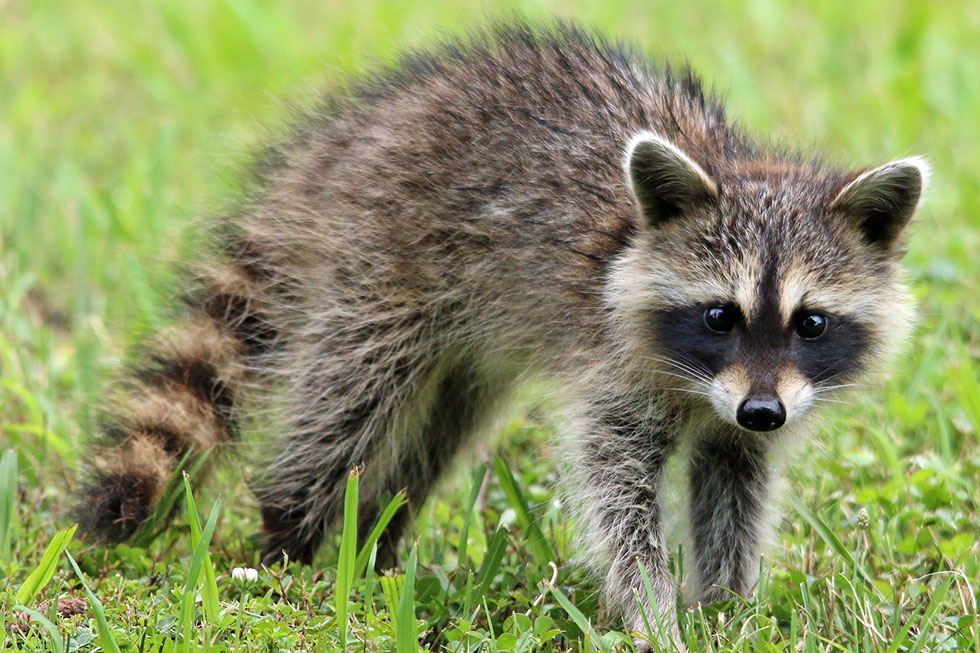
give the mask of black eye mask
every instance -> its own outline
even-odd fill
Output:
[[[653,313],[652,327],[658,343],[668,355],[690,363],[696,363],[703,371],[715,376],[737,357],[755,360],[791,361],[807,379],[815,383],[834,378],[843,378],[855,370],[869,343],[869,335],[866,328],[846,316],[833,316],[812,310],[800,310],[789,327],[782,326],[777,315],[759,317],[767,324],[747,324],[739,308],[729,304],[708,303],[658,310]]]

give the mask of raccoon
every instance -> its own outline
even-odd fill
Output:
[[[889,361],[904,340],[913,312],[901,271],[902,233],[919,205],[929,169],[919,157],[849,171],[749,135],[728,121],[724,108],[689,69],[654,65],[637,52],[570,25],[507,24],[415,54],[327,96],[261,158],[245,201],[216,227],[212,255],[196,270],[179,325],[149,345],[106,424],[80,514],[85,529],[109,541],[128,538],[147,518],[180,460],[235,443],[242,418],[273,406],[277,441],[256,482],[263,522],[264,558],[309,561],[342,512],[345,479],[353,466],[363,467],[359,515],[362,538],[377,519],[381,498],[405,489],[412,505],[386,529],[379,558],[392,558],[402,531],[461,447],[481,434],[517,384],[530,377],[546,378],[564,397],[563,471],[585,556],[602,578],[605,603],[637,631],[654,608],[674,621],[677,594],[664,541],[661,486],[667,458],[684,450],[690,488],[687,510],[698,582],[689,600],[708,602],[752,591],[783,444],[805,432],[814,408]],[[638,560],[650,574],[654,607],[641,580]]]

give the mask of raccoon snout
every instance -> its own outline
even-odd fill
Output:
[[[754,431],[762,432],[774,430],[780,427],[785,423],[787,414],[783,403],[776,395],[766,394],[751,395],[743,400],[737,408],[736,417],[738,424],[744,428]]]

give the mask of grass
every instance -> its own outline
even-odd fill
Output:
[[[594,584],[572,563],[574,525],[567,524],[552,488],[556,468],[545,457],[553,425],[533,410],[516,416],[503,433],[483,506],[472,491],[484,477],[462,464],[425,508],[400,558],[408,563],[392,576],[376,576],[370,562],[333,542],[312,566],[259,568],[256,581],[231,576],[236,567],[258,568],[256,511],[239,469],[227,470],[200,492],[210,506],[219,493],[225,507],[194,527],[185,515],[152,544],[101,550],[75,538],[66,544],[74,570],[61,558],[25,607],[44,617],[31,629],[14,605],[33,572],[46,569],[45,553],[62,531],[96,401],[127,347],[166,322],[173,277],[169,263],[193,255],[193,215],[215,213],[236,191],[234,179],[245,154],[287,115],[286,101],[302,104],[318,89],[393,53],[482,20],[467,2],[176,0],[166,3],[32,2],[5,1],[0,12],[0,449],[17,451],[0,464],[1,647],[25,650],[170,650],[175,646],[216,650],[320,650],[339,647],[341,633],[356,650],[410,650],[413,631],[429,650],[586,650],[630,647],[620,623],[602,622]],[[829,416],[805,456],[793,465],[777,537],[762,563],[758,595],[681,613],[681,633],[691,650],[895,651],[980,650],[976,592],[980,584],[980,361],[980,171],[980,7],[975,3],[876,2],[746,3],[536,2],[512,0],[492,10],[541,17],[558,10],[669,58],[686,57],[727,96],[730,112],[754,130],[819,148],[837,159],[867,164],[914,152],[927,155],[936,168],[929,199],[913,231],[906,261],[922,317],[912,345],[889,380]],[[57,600],[85,596],[91,607],[82,615],[59,617]],[[343,560],[350,600],[336,596],[339,558]]]

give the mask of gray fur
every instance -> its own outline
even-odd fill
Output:
[[[642,560],[651,575],[659,611],[673,616],[676,595],[662,533],[660,486],[665,461],[683,439],[692,443],[690,516],[700,585],[694,601],[751,592],[772,480],[771,446],[803,430],[800,414],[841,379],[796,381],[787,358],[775,346],[748,363],[732,357],[718,376],[665,350],[653,322],[659,311],[716,300],[740,305],[750,324],[806,301],[850,317],[868,344],[854,352],[856,375],[887,359],[900,340],[909,310],[895,251],[871,247],[845,206],[830,204],[855,176],[786,150],[767,146],[734,128],[692,72],[654,68],[641,57],[564,25],[540,30],[513,25],[411,57],[335,96],[301,119],[291,137],[268,151],[249,201],[221,230],[222,265],[249,279],[230,312],[210,316],[243,344],[241,358],[259,403],[276,408],[278,430],[286,433],[260,481],[268,560],[282,554],[308,561],[340,514],[348,469],[363,464],[362,529],[374,518],[380,498],[406,487],[416,511],[458,448],[481,428],[515,383],[528,376],[545,377],[568,397],[569,426],[562,439],[570,504],[576,508],[586,557],[605,578],[604,597],[640,631],[639,607],[649,610],[635,561]],[[774,383],[796,397],[787,426],[765,435],[733,427],[727,408],[743,375],[745,384]],[[646,224],[648,198],[665,197],[650,179],[678,179],[682,193],[674,219]],[[649,131],[668,146],[644,147],[643,174],[630,176],[630,144]],[[390,555],[404,520],[387,535]]]

